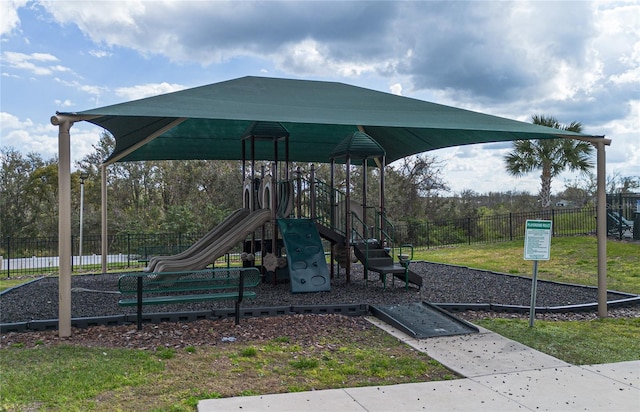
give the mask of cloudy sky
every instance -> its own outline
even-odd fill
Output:
[[[533,114],[553,116],[563,123],[582,122],[585,133],[608,136],[613,142],[607,150],[607,175],[640,176],[640,1],[593,2],[501,1],[487,2],[277,1],[44,1],[0,0],[1,70],[0,145],[49,158],[57,154],[57,129],[48,120],[57,111],[78,111],[250,75],[336,81],[528,122]],[[510,143],[458,147],[430,152],[445,163],[444,178],[456,194],[468,188],[479,192],[518,190],[538,191],[538,172],[516,180],[505,173],[502,158],[509,150]],[[83,121],[71,127],[73,160],[78,160],[91,151],[102,130]],[[560,191],[574,175],[564,174],[554,181],[553,192]]]

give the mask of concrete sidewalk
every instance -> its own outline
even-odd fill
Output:
[[[198,412],[225,411],[328,411],[332,412],[343,411],[482,411],[541,410],[564,411],[640,411],[640,361],[588,366],[574,366],[481,328],[481,333],[437,338],[415,339],[375,318],[368,318],[371,322],[418,350],[422,351],[465,378],[459,380],[328,390],[207,400],[199,401]]]

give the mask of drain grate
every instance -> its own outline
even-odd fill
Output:
[[[478,333],[479,329],[473,325],[443,310],[432,304],[424,302],[406,304],[382,306],[371,306],[370,309],[374,316],[412,336],[418,338],[423,338],[464,334]]]

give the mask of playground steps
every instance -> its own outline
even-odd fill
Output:
[[[369,242],[368,244],[362,243],[358,243],[354,244],[354,252],[359,261],[365,265],[367,270],[381,274],[381,279],[384,282],[386,274],[391,274],[405,283],[405,280],[421,289],[423,282],[422,277],[418,275],[407,267],[393,261],[393,257],[377,242]]]
[[[328,241],[332,244],[343,245],[345,244],[345,236],[330,228],[320,223],[316,222],[316,227],[320,236]]]
[[[350,257],[350,253],[346,250],[345,246],[346,240],[345,236],[338,232],[316,221],[316,227],[318,232],[321,237],[331,243],[335,261],[339,263],[342,267],[347,265],[347,261]]]

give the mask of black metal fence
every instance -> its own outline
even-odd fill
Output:
[[[412,243],[417,250],[421,250],[450,245],[488,243],[524,239],[526,220],[533,219],[553,220],[553,236],[569,236],[595,234],[596,228],[596,209],[592,207],[583,208],[562,208],[543,211],[503,214],[478,218],[468,218],[419,223],[395,223],[395,244]],[[143,268],[150,256],[175,254],[191,245],[205,234],[203,233],[177,233],[143,234],[122,233],[108,236],[108,255],[107,259],[109,270]],[[54,274],[58,272],[58,237],[46,238],[4,238],[0,247],[0,276],[13,277],[29,274]],[[83,235],[82,257],[78,256],[79,240],[77,236],[72,237],[72,269],[75,273],[79,271],[98,272],[101,268],[101,237],[97,235]],[[241,245],[237,249],[216,261],[216,266],[240,261]],[[627,231],[623,233],[607,230],[610,237],[630,237]],[[631,217],[632,211],[622,209],[622,215]],[[617,203],[611,203],[608,208],[618,210]]]
[[[640,239],[640,193],[629,193],[623,194],[607,194],[607,232],[609,236],[620,238],[628,238],[632,237],[636,239]]]
[[[395,225],[395,234],[394,241],[398,244],[408,243],[413,244],[416,250],[460,244],[468,244],[491,243],[523,239],[525,235],[526,220],[553,220],[553,236],[569,236],[595,234],[596,228],[596,209],[592,207],[586,208],[566,208],[541,211],[503,214],[478,218],[472,218],[454,219],[421,223],[400,223]]]

